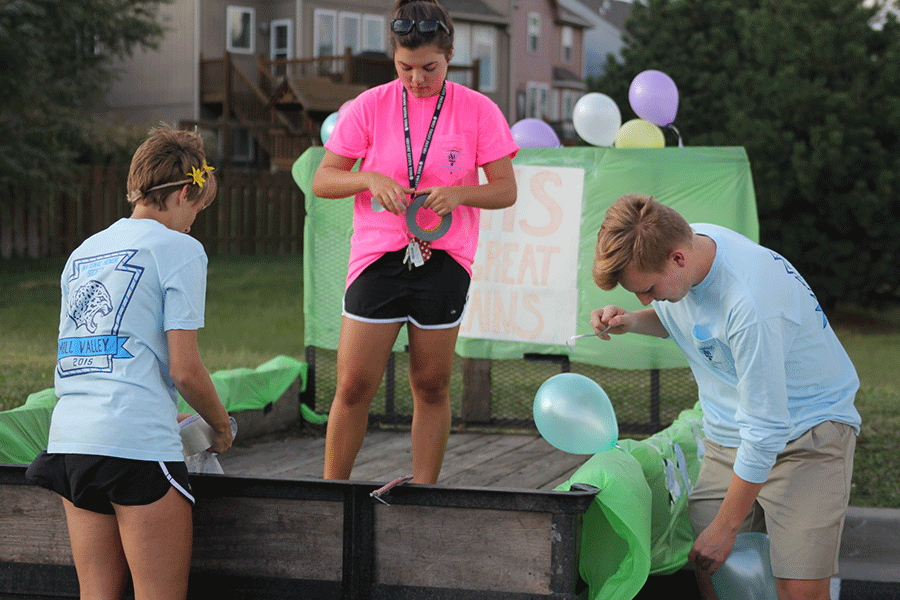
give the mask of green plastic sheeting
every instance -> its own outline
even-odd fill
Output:
[[[301,390],[306,387],[308,365],[286,356],[278,356],[254,369],[245,368],[219,371],[210,375],[220,399],[229,413],[247,410],[260,409],[277,400],[297,378],[301,376]],[[0,463],[29,464],[39,452],[46,449],[51,416],[57,401],[53,388],[30,394],[25,404],[12,410],[0,412]],[[179,395],[179,412],[195,413]]]
[[[566,482],[555,489],[568,492],[575,484],[587,484],[601,489],[583,518],[579,567],[582,578],[588,583],[590,600],[610,599],[629,600],[639,592],[649,576],[671,574],[685,565],[693,540],[687,507],[688,492],[696,480],[702,455],[701,411],[696,408],[683,412],[671,426],[643,441],[621,440],[617,448],[593,456]]]
[[[40,451],[46,449],[51,415],[57,400],[53,388],[30,394],[24,405],[7,411],[0,412],[0,463],[21,464],[29,464]]]
[[[584,174],[577,270],[577,333],[589,332],[590,310],[614,303],[629,309],[641,308],[635,296],[619,289],[605,293],[594,285],[591,275],[596,235],[609,206],[622,195],[634,192],[652,194],[660,201],[677,209],[691,222],[708,222],[723,225],[758,241],[759,227],[749,162],[745,150],[739,147],[703,147],[648,149],[624,149],[588,147],[544,149],[523,148],[513,161],[513,167],[538,166],[583,169]],[[292,174],[305,195],[307,212],[304,228],[304,285],[305,345],[336,350],[339,336],[341,307],[352,231],[352,200],[320,199],[311,193],[311,179],[323,156],[324,148],[314,146],[303,153],[293,165]],[[649,369],[687,366],[683,355],[672,342],[645,336],[618,336],[602,344],[580,343],[575,355],[564,345],[468,338],[460,334],[456,348],[458,355],[471,358],[518,359],[527,353],[568,354],[573,361],[621,369]],[[393,350],[402,351],[409,342],[403,327]],[[546,215],[530,215],[538,221]]]

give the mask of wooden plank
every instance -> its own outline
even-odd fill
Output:
[[[441,483],[445,485],[480,486],[486,486],[491,485],[498,467],[497,462],[507,465],[518,460],[514,458],[523,448],[532,442],[532,436],[520,435],[501,435],[500,439],[494,441],[475,452],[460,457],[447,466],[446,470],[442,470]]]
[[[510,470],[503,476],[496,480],[494,484],[499,487],[516,487],[528,489],[553,489],[562,474],[573,472],[590,457],[585,455],[577,455],[558,451],[541,437],[534,441],[534,452],[529,451],[518,456],[523,459],[519,466],[511,465]]]
[[[549,594],[552,562],[551,549],[552,523],[550,514],[512,511],[393,505],[389,507],[380,505],[375,507],[375,584],[498,591],[517,593]]]
[[[412,473],[412,444],[409,432],[384,432],[388,437],[370,443],[369,455],[361,461],[357,459],[353,474],[353,479],[377,482],[387,482],[404,475]],[[452,458],[457,455],[458,447],[474,438],[478,438],[482,434],[461,434],[450,436],[447,443],[447,450],[445,454],[445,464],[448,457]]]
[[[192,571],[207,572],[213,571],[249,576],[340,581],[342,572],[344,508],[342,502],[264,498],[201,498],[195,508],[195,523]]]
[[[479,465],[475,468],[469,468],[448,479],[446,483],[450,485],[463,486],[495,486],[500,487],[497,482],[502,479],[508,482],[507,476],[510,472],[521,471],[524,465],[535,461],[540,458],[542,454],[547,452],[546,442],[538,436],[520,436],[527,439],[527,443],[519,445],[515,450],[498,455],[495,459],[485,464]],[[519,487],[517,484],[512,487]]]
[[[501,456],[515,452],[523,446],[531,441],[531,436],[500,434],[487,438],[486,443],[479,445],[473,445],[470,451],[466,452],[466,448],[462,448],[446,457],[439,481],[443,485],[482,485],[480,474]]]
[[[219,457],[220,463],[227,473],[255,477],[296,478],[305,476],[321,477],[323,468],[325,438],[299,438],[292,440],[268,442],[257,446],[233,448]]]
[[[498,434],[466,432],[450,434],[438,485],[452,486],[477,486],[522,489],[552,489],[567,480],[590,457],[565,453],[551,446],[539,436],[524,434]],[[261,440],[246,446],[236,446],[218,458],[226,474],[286,479],[307,478],[321,478],[324,459],[324,437],[291,437],[287,433],[277,439]],[[357,459],[351,476],[354,481],[386,482],[412,471],[410,432],[405,431],[369,431]]]
[[[491,419],[491,400],[492,390],[491,369],[492,361],[488,359],[462,358],[462,375],[461,418],[464,423],[489,423]]]
[[[34,486],[10,485],[0,485],[0,555],[3,561],[60,565],[74,565],[72,558],[70,544],[63,506],[59,496],[47,490]]]
[[[191,592],[192,599],[212,595],[242,597],[303,597],[332,600],[370,597],[370,590],[396,598],[495,599],[521,598],[574,600],[578,563],[566,560],[575,551],[574,520],[592,500],[592,495],[424,486],[403,486],[392,492],[392,506],[380,505],[368,497],[374,486],[350,482],[284,481],[203,475],[195,477],[194,542],[191,578],[202,585]],[[51,596],[73,588],[74,577],[61,502],[53,493],[24,483],[24,466],[1,465],[0,470],[0,564],[0,586],[14,594],[35,595],[37,588]],[[479,436],[469,436],[458,445],[463,446]]]

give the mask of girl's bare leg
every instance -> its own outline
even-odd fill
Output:
[[[451,421],[449,390],[454,353],[459,326],[449,329],[421,329],[410,324],[408,329],[410,345],[410,380],[414,403],[414,412],[412,426],[413,482],[430,484],[437,483],[444,457]]]
[[[346,480],[350,478],[355,459],[362,445],[366,432],[370,405],[381,383],[391,350],[401,327],[402,323],[380,324],[367,323],[344,317],[342,321],[337,359],[337,385],[327,424],[324,469],[324,479]]]
[[[123,547],[131,571],[136,600],[173,599],[184,599],[187,595],[193,533],[191,503],[173,486],[161,500],[148,505],[138,506],[114,505]]]
[[[81,600],[98,600],[117,599],[123,596],[127,582],[128,568],[119,533],[118,525],[115,515],[107,515],[93,512],[75,507],[70,501],[63,499],[71,545],[79,584]]]

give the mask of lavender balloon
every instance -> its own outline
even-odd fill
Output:
[[[561,146],[558,136],[550,125],[541,120],[533,118],[526,118],[517,122],[510,128],[515,142],[522,148],[556,148]]]
[[[678,107],[678,90],[673,80],[666,74],[657,70],[646,70],[637,75],[632,81],[629,91],[629,101],[632,108],[639,117],[661,127],[669,126],[674,122]]]

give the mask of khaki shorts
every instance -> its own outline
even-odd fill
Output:
[[[840,543],[850,492],[856,436],[852,426],[831,421],[819,424],[788,444],[777,460],[753,507],[742,525],[741,532],[755,531],[769,533],[772,569],[776,579],[824,579],[837,573]],[[695,538],[715,519],[731,480],[737,449],[724,447],[704,439],[705,452],[697,482],[689,495],[689,512]]]

